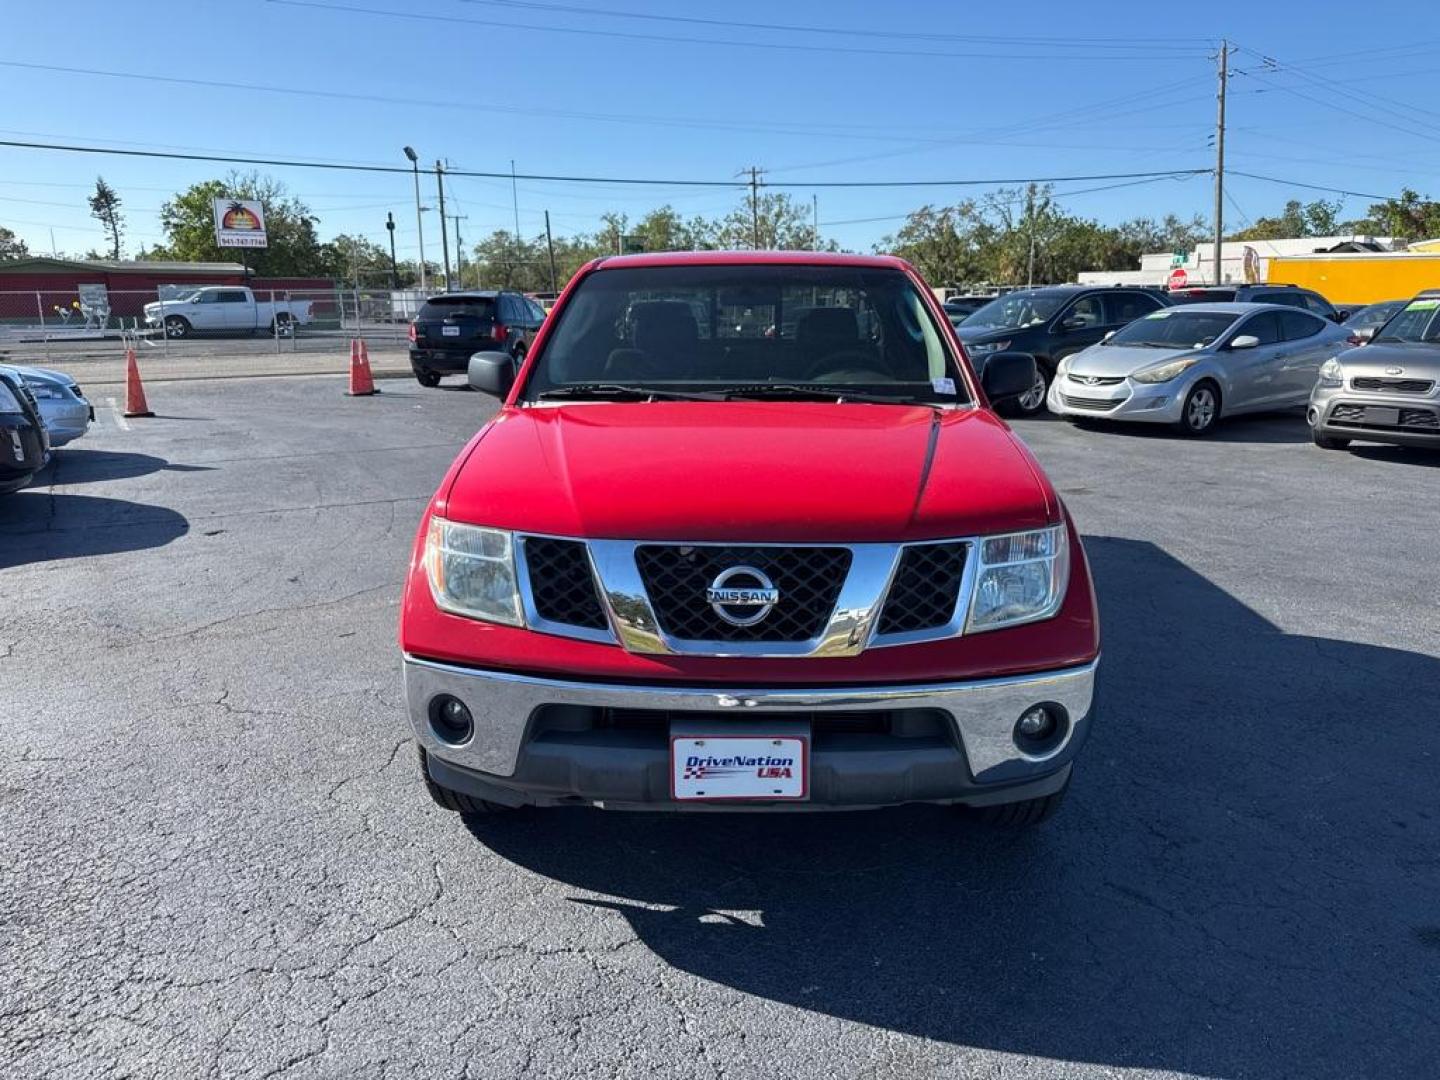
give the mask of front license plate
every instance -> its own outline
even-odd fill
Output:
[[[1378,426],[1399,426],[1399,407],[1367,406],[1365,414],[1365,420],[1367,424]]]
[[[458,326],[442,326],[442,336],[447,337],[456,337],[460,336],[461,328]]]
[[[747,800],[804,800],[808,795],[808,739],[803,737],[783,737],[709,735],[693,737],[671,736],[672,797],[678,801]]]

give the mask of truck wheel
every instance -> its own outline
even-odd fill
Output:
[[[1321,435],[1317,430],[1312,428],[1312,440],[1315,446],[1328,450],[1343,450],[1349,447],[1351,440],[1343,438],[1337,438]]]
[[[515,809],[470,796],[439,785],[432,779],[428,771],[427,755],[424,748],[417,746],[421,774],[427,790],[433,801],[442,808],[457,813],[466,818],[482,817],[511,811]]]
[[[971,815],[985,825],[1002,828],[1026,828],[1043,823],[1055,814],[1068,791],[1070,782],[1067,777],[1065,785],[1050,795],[1011,803],[969,808]]]
[[[165,318],[163,323],[165,336],[172,339],[183,339],[191,333],[191,326],[185,318],[177,315],[173,315]]]
[[[281,313],[272,320],[270,331],[272,336],[289,337],[294,334],[294,325],[291,317],[287,314]]]

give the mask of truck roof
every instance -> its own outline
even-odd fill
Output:
[[[786,251],[745,251],[701,251],[663,252],[603,257],[595,264],[596,268],[631,268],[706,265],[800,265],[843,266],[879,269],[909,270],[909,263],[897,257],[824,252]]]

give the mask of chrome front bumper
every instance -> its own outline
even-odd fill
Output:
[[[733,715],[737,721],[806,713],[898,709],[934,709],[949,716],[957,741],[939,750],[928,744],[910,749],[905,739],[891,739],[881,753],[836,753],[828,767],[817,747],[814,765],[843,771],[863,759],[869,773],[849,789],[897,793],[866,802],[908,801],[907,796],[928,800],[958,800],[983,785],[1022,784],[1066,768],[1088,732],[1094,705],[1097,663],[1032,675],[954,683],[869,687],[748,690],[575,682],[461,667],[406,656],[404,666],[408,709],[417,741],[434,760],[525,789],[527,755],[546,758],[551,775],[578,776],[592,765],[597,773],[612,777],[616,769],[659,767],[650,757],[665,751],[598,745],[594,742],[558,745],[530,740],[531,718],[540,707],[557,705]],[[1069,717],[1069,728],[1058,742],[1037,755],[1019,748],[1012,733],[1024,710],[1040,702],[1061,706]],[[475,733],[459,746],[438,737],[430,721],[431,702],[440,693],[459,698],[471,709]],[[917,762],[923,766],[924,782],[898,775]],[[578,780],[567,795],[582,801],[593,797]],[[895,783],[888,786],[875,770],[896,772]]]

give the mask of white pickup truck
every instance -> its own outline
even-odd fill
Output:
[[[259,301],[248,287],[215,286],[197,288],[173,298],[150,303],[144,306],[145,323],[150,327],[163,330],[167,338],[179,339],[195,334],[251,334],[257,331],[287,336],[311,321],[311,302]]]

